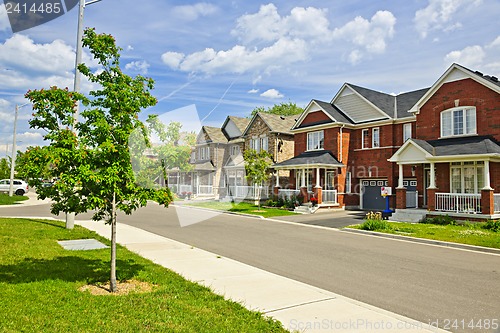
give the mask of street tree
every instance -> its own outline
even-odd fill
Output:
[[[304,110],[304,109],[298,106],[290,101],[290,102],[286,103],[282,103],[273,105],[273,106],[266,109],[267,108],[261,107],[256,107],[251,113],[251,117],[253,117],[256,113],[260,112],[274,114],[276,115],[289,116],[301,114]]]
[[[156,105],[156,99],[150,94],[154,81],[139,75],[133,78],[123,73],[120,68],[120,50],[112,36],[105,34],[97,34],[94,29],[87,29],[84,34],[83,45],[88,48],[101,67],[98,71],[94,72],[85,64],[81,64],[77,67],[85,77],[98,88],[90,92],[89,97],[73,92],[55,87],[45,90],[28,91],[26,96],[33,105],[34,113],[30,123],[30,128],[46,130],[44,138],[49,144],[41,147],[31,147],[23,157],[23,172],[30,177],[30,185],[35,186],[39,197],[53,199],[51,210],[56,215],[62,212],[73,212],[77,214],[89,211],[95,212],[92,219],[97,221],[104,220],[111,225],[111,253],[110,288],[113,292],[117,290],[116,263],[116,233],[117,211],[130,214],[136,209],[147,204],[147,200],[153,200],[166,207],[173,199],[168,188],[157,189],[141,187],[137,184],[132,167],[129,146],[129,136],[136,130],[146,134],[146,126],[137,118],[141,109]],[[48,172],[50,177],[58,180],[50,187],[43,187],[38,179],[43,171]],[[73,111],[79,100],[86,108],[81,112],[80,121],[74,125]]]
[[[253,149],[249,149],[244,152],[245,169],[246,175],[247,180],[251,181],[252,185],[254,186],[258,208],[260,211],[261,188],[264,183],[269,179],[270,175],[270,168],[272,164],[271,155],[267,151],[263,150],[259,152]]]
[[[10,161],[7,160],[7,158],[3,158],[1,159],[0,160],[0,179],[10,178]]]

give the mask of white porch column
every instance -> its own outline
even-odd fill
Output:
[[[430,172],[429,189],[436,189],[435,178],[435,164],[434,162],[430,162]]]
[[[398,164],[399,169],[398,188],[402,189],[403,187],[404,189],[403,180],[404,176],[403,175],[403,164]]]
[[[276,170],[276,185],[274,186],[279,187],[280,187],[279,178],[279,170]]]
[[[489,162],[489,160],[485,160],[484,163],[484,185],[483,190],[493,190],[493,188],[491,186]]]
[[[320,182],[320,168],[318,168],[320,167],[316,168],[316,185],[315,187],[319,188],[321,187]]]
[[[306,169],[302,169],[301,180],[301,187],[305,187],[306,186],[305,177]]]

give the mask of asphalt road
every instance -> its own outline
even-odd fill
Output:
[[[312,228],[305,224],[312,224],[316,218],[319,224],[328,224],[328,218],[323,216],[297,218],[301,224],[280,223],[275,221],[224,214],[214,216],[202,210],[183,207],[171,207],[167,209],[153,204],[128,216],[119,215],[119,223],[125,223],[265,270],[300,281],[412,318],[427,323],[438,323],[441,328],[459,332],[489,332],[484,327],[485,320],[500,322],[500,256],[348,233],[329,228]],[[47,205],[0,209],[0,216],[50,216]],[[343,225],[359,222],[359,214],[342,213],[334,216],[337,221],[329,224]],[[205,221],[180,228],[178,216],[195,219],[212,217]],[[90,215],[82,215],[79,219],[88,219]]]

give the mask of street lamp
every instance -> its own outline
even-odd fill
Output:
[[[16,144],[17,119],[18,117],[18,110],[23,107],[32,103],[26,103],[22,105],[20,105],[20,106],[16,104],[15,111],[14,126],[13,133],[13,144],[12,149],[11,164],[10,177],[9,196],[12,197],[13,195],[13,191],[14,173],[16,158],[17,153],[16,150],[17,149]]]

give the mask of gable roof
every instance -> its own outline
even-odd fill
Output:
[[[395,162],[425,163],[425,160],[446,160],[448,161],[456,158],[460,159],[471,158],[485,158],[485,156],[495,159],[500,159],[500,145],[492,136],[471,136],[469,137],[459,137],[455,138],[431,140],[427,141],[418,139],[410,139],[404,143],[388,161]],[[417,150],[420,151],[420,154],[413,153],[411,157],[406,152],[411,152],[413,147],[413,152]]]
[[[317,151],[308,151],[304,152],[299,155],[287,160],[273,165],[276,169],[293,169],[299,167],[307,166],[312,168],[316,167],[329,168],[341,167],[345,167],[345,165],[338,161],[330,150],[319,150]]]
[[[414,105],[410,110],[410,112],[418,113],[420,109],[435,93],[442,85],[446,83],[465,79],[469,78],[489,88],[498,93],[500,93],[500,83],[498,82],[498,78],[494,77],[495,76],[484,75],[480,72],[471,70],[465,67],[455,63],[453,63],[445,72],[428,90]]]
[[[204,126],[203,125],[202,130],[206,133],[210,140],[206,142],[211,143],[227,143],[228,141],[224,134],[222,132],[221,128],[214,127],[208,126]]]
[[[250,121],[245,130],[243,134],[245,136],[257,118],[261,118],[268,127],[270,132],[288,134],[292,135],[291,129],[295,123],[296,115],[290,116],[284,116],[278,115],[262,112],[257,112],[254,116]]]

